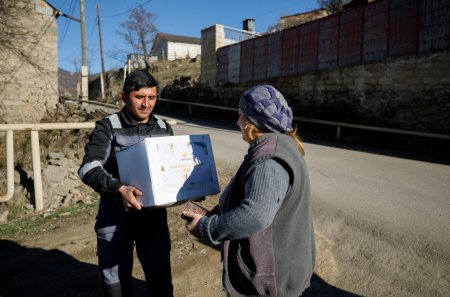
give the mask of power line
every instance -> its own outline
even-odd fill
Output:
[[[65,26],[63,30],[63,35],[60,40],[58,47],[59,49],[62,45],[62,44],[64,41],[70,25],[70,21],[71,20],[67,19],[66,20]],[[69,11],[69,15],[73,15],[73,13],[75,9],[76,0],[72,0],[70,6]]]
[[[90,46],[91,42],[95,28],[97,27],[97,23],[96,21],[97,17],[95,16],[94,18],[93,25],[91,30],[89,39],[88,43]]]
[[[124,12],[123,12],[117,14],[105,16],[101,16],[105,18],[110,18],[119,16],[130,13],[131,11],[135,10],[140,7],[142,7],[146,5],[152,1],[153,0],[150,0],[142,4],[138,5],[135,7]]]

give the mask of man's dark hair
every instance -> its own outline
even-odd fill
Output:
[[[137,70],[127,75],[123,87],[123,92],[127,95],[129,95],[132,91],[136,91],[142,88],[146,88],[157,87],[158,89],[158,84],[156,80],[151,74],[144,70]]]

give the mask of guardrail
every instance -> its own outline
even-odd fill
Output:
[[[39,137],[39,130],[55,130],[78,129],[90,129],[94,128],[95,124],[94,122],[85,122],[83,123],[47,123],[25,124],[0,124],[0,131],[6,131],[6,147],[7,169],[7,193],[0,197],[0,202],[5,202],[11,199],[14,193],[14,150],[13,131],[20,131],[27,130],[31,131],[31,140],[32,160],[34,188],[35,209],[38,211],[43,209],[43,197],[42,182],[40,158]]]
[[[341,131],[343,127],[366,130],[398,134],[417,136],[430,138],[450,140],[450,135],[430,133],[398,129],[386,128],[383,127],[369,126],[340,122],[331,121],[300,117],[293,117],[294,121],[301,122],[306,122],[319,124],[326,125],[337,126],[336,139],[339,140],[341,136]],[[202,107],[219,109],[221,110],[238,111],[238,108],[233,108],[201,103],[189,102],[180,101],[176,100],[159,98],[160,101],[170,103],[180,104],[184,104],[188,106],[189,113],[192,114],[191,106],[197,106]]]

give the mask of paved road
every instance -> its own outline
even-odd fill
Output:
[[[316,228],[318,232],[320,253],[326,254],[327,260],[319,258],[319,266],[329,267],[323,273],[335,284],[366,296],[444,296],[450,287],[450,166],[366,152],[309,143],[305,143],[306,157],[311,180]],[[176,134],[210,134],[216,160],[238,166],[248,146],[241,140],[239,131],[210,126],[206,122],[199,125],[178,121],[174,128]],[[346,271],[347,277],[343,277],[342,271]]]

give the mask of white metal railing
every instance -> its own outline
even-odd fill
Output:
[[[7,169],[7,193],[0,197],[0,202],[5,202],[11,199],[14,193],[14,150],[13,131],[20,131],[27,130],[31,131],[31,139],[32,161],[33,172],[35,209],[38,211],[43,209],[43,197],[40,154],[39,141],[39,130],[56,130],[79,129],[90,129],[94,128],[95,124],[94,122],[84,122],[82,123],[47,123],[25,124],[0,124],[0,131],[6,131],[6,147]]]
[[[336,139],[340,140],[341,132],[342,128],[345,127],[357,129],[367,130],[390,133],[417,136],[430,138],[450,140],[450,135],[423,132],[406,130],[371,126],[369,126],[340,122],[331,121],[300,117],[293,117],[294,121],[301,122],[306,122],[319,124],[326,125],[337,126]],[[191,106],[195,106],[211,108],[233,111],[238,111],[238,108],[233,108],[227,107],[208,104],[189,102],[167,99],[159,98],[160,101],[169,103],[184,104],[188,106],[189,113],[192,114]]]

